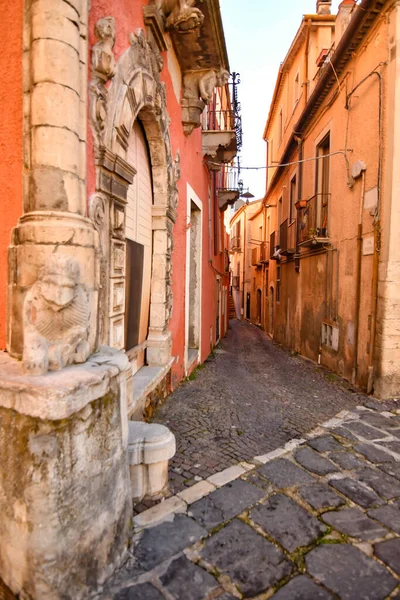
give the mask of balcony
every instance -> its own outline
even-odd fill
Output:
[[[281,257],[281,253],[280,248],[278,231],[274,231],[270,236],[269,248],[270,252],[270,260],[275,260],[280,261]]]
[[[294,254],[296,250],[296,221],[295,219],[291,221],[287,218],[280,226],[280,251],[281,255],[286,256]]]
[[[252,249],[251,258],[251,266],[261,267],[262,263],[269,262],[269,242],[260,242],[256,247]]]
[[[306,207],[298,209],[299,231],[299,246],[312,247],[319,246],[323,244],[329,243],[328,228],[328,214],[330,194],[316,194],[306,201]]]
[[[260,247],[261,257],[261,263],[268,263],[269,261],[269,252],[270,242],[268,241],[263,241]]]
[[[239,198],[241,193],[241,189],[238,178],[238,171],[225,166],[221,171],[216,174],[216,186],[219,208],[224,211],[228,205],[233,205]]]
[[[241,236],[232,236],[230,242],[230,248],[231,252],[240,252],[241,250]]]
[[[232,110],[210,110],[206,109],[203,114],[202,123],[202,142],[203,156],[207,158],[212,170],[214,165],[217,170],[221,164],[229,163],[234,159],[238,151],[237,134],[238,121],[240,121],[240,117]]]

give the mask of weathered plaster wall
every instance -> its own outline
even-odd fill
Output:
[[[281,343],[317,361],[321,341],[321,325],[323,321],[339,326],[339,348],[337,352],[325,346],[321,346],[321,362],[351,380],[355,348],[354,331],[356,319],[357,232],[361,201],[365,202],[362,212],[363,240],[366,245],[373,238],[373,217],[375,205],[369,202],[378,183],[379,133],[379,92],[378,79],[375,75],[367,79],[352,97],[350,110],[346,110],[346,95],[381,62],[387,59],[387,25],[382,19],[371,31],[362,49],[346,67],[346,82],[342,81],[340,88],[331,92],[337,96],[328,109],[321,109],[309,126],[304,137],[304,158],[315,157],[318,143],[330,132],[330,153],[341,150],[347,146],[350,168],[358,159],[366,162],[365,183],[366,200],[362,198],[362,180],[357,178],[352,188],[348,188],[348,174],[344,157],[340,155],[330,157],[330,190],[328,226],[330,242],[328,247],[320,247],[318,253],[305,249],[301,249],[300,272],[296,274],[294,260],[283,259],[281,263],[281,301],[275,305],[275,336]],[[367,387],[371,334],[373,254],[366,251],[362,257],[358,372],[357,383],[363,388]],[[269,204],[277,204],[279,197],[283,197],[282,221],[288,216],[290,179],[299,167],[292,167],[282,175],[268,197]],[[303,165],[303,199],[311,198],[316,192],[316,162],[311,160]],[[279,228],[277,209],[270,209],[269,214],[274,224],[273,229]],[[269,261],[270,282],[276,280],[276,262]],[[381,69],[385,88],[390,73],[384,65]],[[388,239],[389,230],[383,227],[383,239]],[[295,161],[299,156],[296,152],[290,159]],[[388,194],[383,204],[390,202]],[[385,198],[385,188],[381,192]]]
[[[2,75],[2,85],[0,89],[0,109],[2,117],[2,124],[0,130],[0,182],[3,198],[0,223],[0,351],[5,348],[6,338],[6,313],[7,249],[10,243],[11,230],[16,224],[18,219],[22,212],[22,65],[22,27],[23,5],[22,0],[17,0],[12,3],[5,3],[2,7],[2,17],[0,21],[0,35],[3,42],[3,48],[0,54],[0,67]]]

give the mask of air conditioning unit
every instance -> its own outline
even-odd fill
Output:
[[[240,280],[239,276],[233,276],[232,279],[232,287],[237,288],[239,288]]]

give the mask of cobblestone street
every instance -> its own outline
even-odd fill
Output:
[[[400,412],[395,401],[383,405],[380,412],[361,406],[351,411],[343,411],[308,434],[305,439],[292,440],[282,448],[226,469],[133,518],[135,531],[126,564],[110,584],[101,597],[108,600],[230,600],[238,599],[279,600],[381,600],[400,598]]]
[[[339,378],[298,356],[292,355],[272,342],[265,332],[247,322],[231,320],[228,334],[221,342],[214,356],[207,361],[203,369],[197,369],[193,380],[185,382],[168,398],[156,416],[155,421],[166,424],[175,434],[177,442],[177,452],[170,464],[170,484],[173,494],[193,484],[200,478],[205,478],[229,466],[275,449],[292,439],[300,436],[343,409],[350,409],[365,401],[367,397],[350,392]]]

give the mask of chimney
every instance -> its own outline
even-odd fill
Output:
[[[335,46],[337,47],[339,42],[348,26],[352,17],[352,14],[356,6],[356,0],[343,0],[339,6],[337,15],[335,23]]]
[[[331,13],[331,8],[332,0],[317,0],[317,14],[320,15],[330,15]]]

